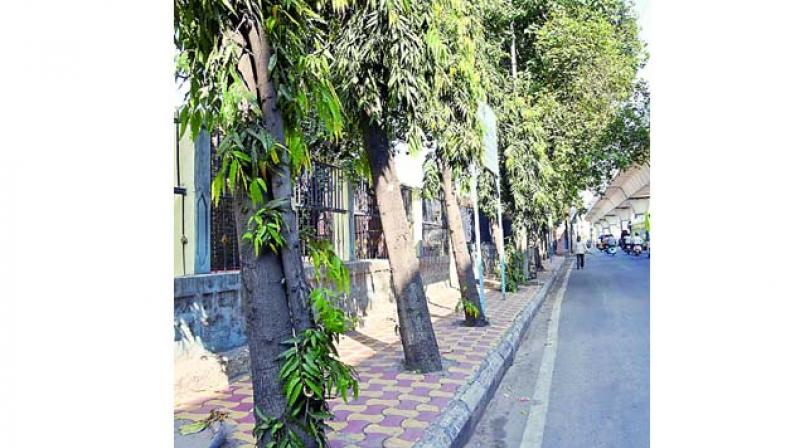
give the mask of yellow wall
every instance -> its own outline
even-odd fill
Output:
[[[195,219],[194,159],[194,145],[189,136],[188,129],[180,141],[180,169],[181,185],[178,185],[177,177],[177,169],[173,166],[174,186],[181,186],[186,188],[188,194],[182,199],[181,195],[174,194],[174,224],[173,228],[174,250],[174,276],[190,275],[194,273],[196,240],[194,231]],[[184,225],[183,233],[187,240],[185,248],[181,241],[182,231],[181,221],[182,217],[181,204],[184,200],[184,211],[183,215]],[[175,160],[175,152],[178,148],[174,148],[173,161]],[[185,250],[185,271],[183,260]]]

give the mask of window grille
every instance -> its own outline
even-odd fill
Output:
[[[449,240],[447,223],[443,200],[440,196],[439,198],[424,199],[422,205],[422,251],[421,256],[425,257],[434,256],[441,256],[449,254]]]

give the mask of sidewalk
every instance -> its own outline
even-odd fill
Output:
[[[443,360],[444,371],[431,374],[417,374],[405,372],[402,367],[403,352],[398,336],[394,334],[394,322],[387,321],[379,336],[362,334],[358,331],[351,332],[340,348],[340,355],[344,361],[356,366],[359,375],[360,397],[346,404],[340,399],[330,400],[330,407],[336,418],[328,423],[333,429],[329,434],[330,445],[335,448],[354,447],[410,447],[421,438],[429,425],[437,419],[463,386],[469,383],[477,377],[479,367],[490,351],[496,347],[517,316],[534,297],[540,285],[522,286],[517,293],[508,294],[504,301],[498,291],[487,290],[487,315],[491,323],[490,327],[472,328],[460,326],[464,315],[439,307],[431,307],[431,314],[435,316],[434,327]],[[232,437],[247,445],[253,445],[252,429],[254,425],[252,387],[249,377],[244,377],[225,390],[193,403],[176,407],[175,419],[199,420],[205,418],[212,409],[223,408],[229,412],[230,419],[228,423],[236,426]],[[548,270],[539,275],[539,283],[553,275],[564,260],[563,256],[544,263]]]

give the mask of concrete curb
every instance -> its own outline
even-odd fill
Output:
[[[414,444],[412,448],[459,448],[465,445],[507,370],[513,363],[515,353],[521,342],[521,338],[529,326],[551,288],[556,278],[569,266],[571,258],[565,257],[558,269],[544,282],[534,297],[517,317],[503,336],[500,343],[491,351],[479,367],[474,377],[459,391],[439,418],[428,427],[420,440]]]

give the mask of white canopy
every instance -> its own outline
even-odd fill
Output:
[[[634,219],[635,215],[644,213],[649,209],[649,194],[650,172],[649,165],[632,167],[615,177],[606,189],[604,194],[591,206],[586,215],[586,220],[593,223],[603,220],[618,224],[622,221],[629,221]]]

